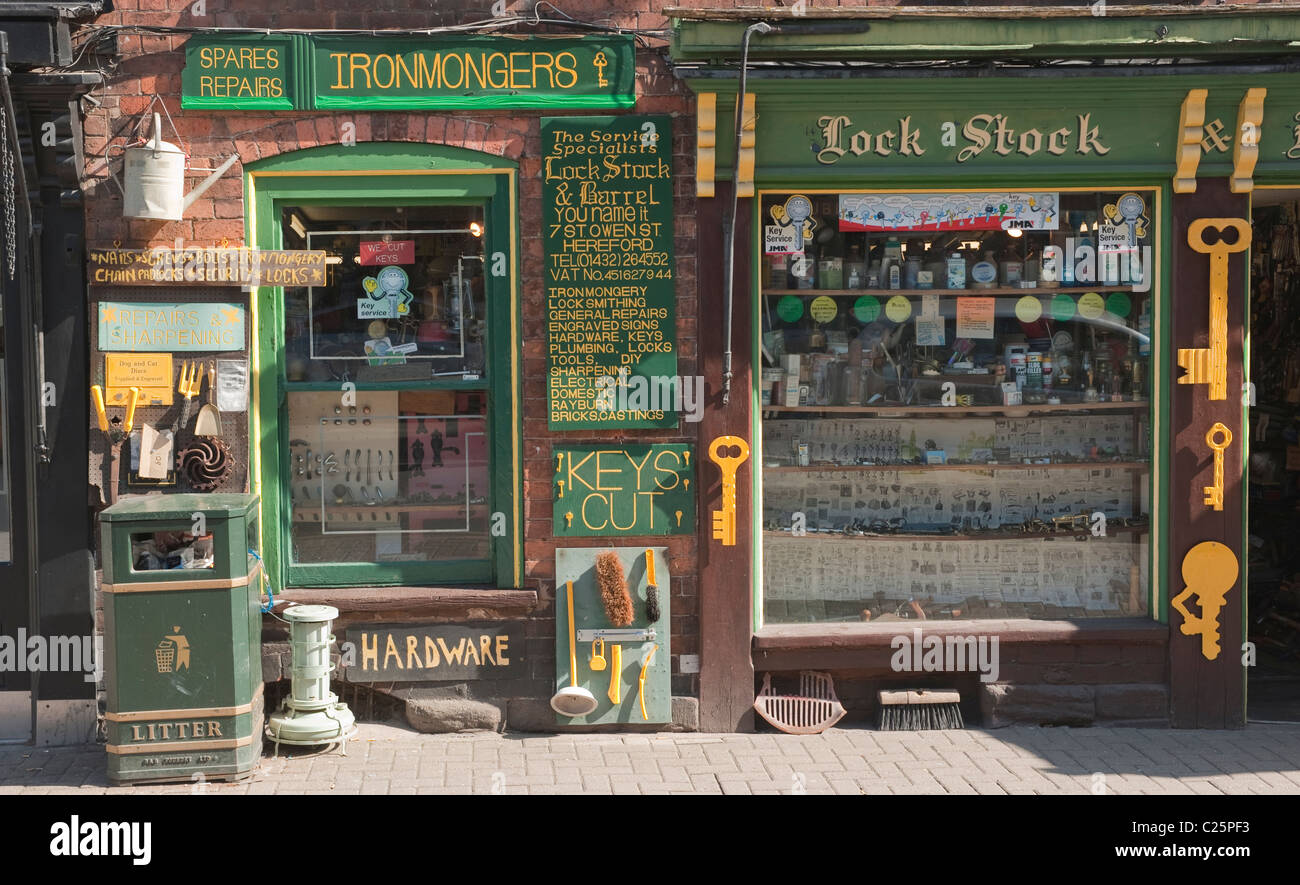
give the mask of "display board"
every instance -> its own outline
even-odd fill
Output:
[[[671,119],[667,115],[645,116],[543,118],[543,229],[548,343],[547,354],[548,421],[551,430],[675,427],[681,403],[677,368]]]
[[[695,470],[693,446],[685,444],[556,447],[554,453],[553,535],[558,536],[618,536],[694,534],[695,528]]]
[[[573,582],[574,625],[577,638],[576,684],[589,690],[598,702],[595,710],[582,717],[557,716],[557,724],[658,723],[671,722],[671,647],[670,574],[667,547],[623,547],[619,548],[558,548],[556,552],[556,649],[557,689],[570,685],[567,582]],[[621,562],[633,606],[634,616],[630,627],[614,628],[607,615],[596,579],[595,558],[607,549],[613,549]],[[653,637],[621,641],[611,638],[604,640],[604,668],[592,670],[593,642],[584,631],[614,630],[653,631]],[[653,555],[659,612],[658,620],[650,621],[647,614],[647,554]],[[614,647],[619,645],[621,661],[619,703],[611,701],[611,685],[615,674]],[[639,683],[642,668],[648,659],[643,690]],[[646,716],[642,718],[642,689]]]

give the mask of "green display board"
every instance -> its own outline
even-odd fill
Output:
[[[400,110],[484,108],[623,108],[635,105],[635,47],[632,35],[608,34],[577,37],[370,35],[196,34],[188,40],[182,81],[182,107],[200,109],[379,109]]]
[[[618,548],[557,548],[556,553],[557,596],[556,658],[557,664],[557,690],[570,684],[567,585],[572,580],[576,651],[576,683],[591,692],[598,702],[594,711],[582,717],[556,716],[557,724],[585,725],[619,723],[667,723],[671,721],[670,577],[666,547],[622,547]],[[592,670],[593,641],[582,631],[614,629],[608,619],[595,578],[595,558],[606,549],[613,549],[619,556],[633,603],[634,622],[623,630],[654,630],[654,637],[622,641],[604,640],[605,666],[603,670]],[[647,584],[647,553],[653,555],[660,610],[657,621],[649,622],[646,612]],[[621,646],[620,703],[611,701],[610,688],[614,674],[613,645]],[[642,718],[639,678],[642,667],[652,645],[656,647],[647,667],[644,687],[646,718]]]
[[[682,404],[682,380],[677,378],[673,229],[673,186],[671,118],[660,116],[543,117],[543,235],[547,308],[547,376],[549,428],[553,430],[675,427]]]
[[[693,534],[695,530],[696,465],[693,446],[683,444],[628,445],[612,444],[600,446],[575,446],[554,449],[553,506],[553,535],[557,537],[588,536],[643,536]]]

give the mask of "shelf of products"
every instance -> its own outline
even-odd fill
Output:
[[[1144,281],[1154,232],[1143,196],[1135,193],[917,194],[769,195],[763,204],[765,265],[760,279],[763,557],[765,618],[772,623],[842,619],[903,605],[958,606],[970,617],[1004,617],[1009,609],[1076,616],[1128,616],[1145,611],[1149,548],[1151,296]]]

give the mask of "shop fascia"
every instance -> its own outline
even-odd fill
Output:
[[[1078,155],[1107,155],[1111,149],[1102,142],[1099,126],[1093,125],[1091,113],[1076,114],[1072,125],[1064,125],[1044,131],[1036,127],[1018,129],[1012,126],[1009,115],[981,113],[967,118],[960,126],[954,121],[944,121],[940,127],[937,145],[923,146],[926,134],[920,124],[913,124],[911,115],[900,118],[896,129],[883,129],[874,133],[860,128],[855,130],[853,119],[845,114],[822,115],[818,121],[824,146],[816,153],[817,162],[832,166],[847,154],[858,156],[924,156],[930,149],[957,148],[952,158],[958,163],[963,163],[989,150],[1001,156],[1016,154],[1031,157],[1042,151],[1055,156],[1063,156],[1072,149]]]

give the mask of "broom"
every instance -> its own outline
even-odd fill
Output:
[[[965,728],[960,708],[960,694],[956,691],[930,690],[917,690],[885,691],[878,691],[878,730],[936,730]]]
[[[608,619],[614,627],[625,627],[631,625],[634,617],[633,605],[621,562],[616,552],[606,551],[597,555],[595,563],[596,580]]]

